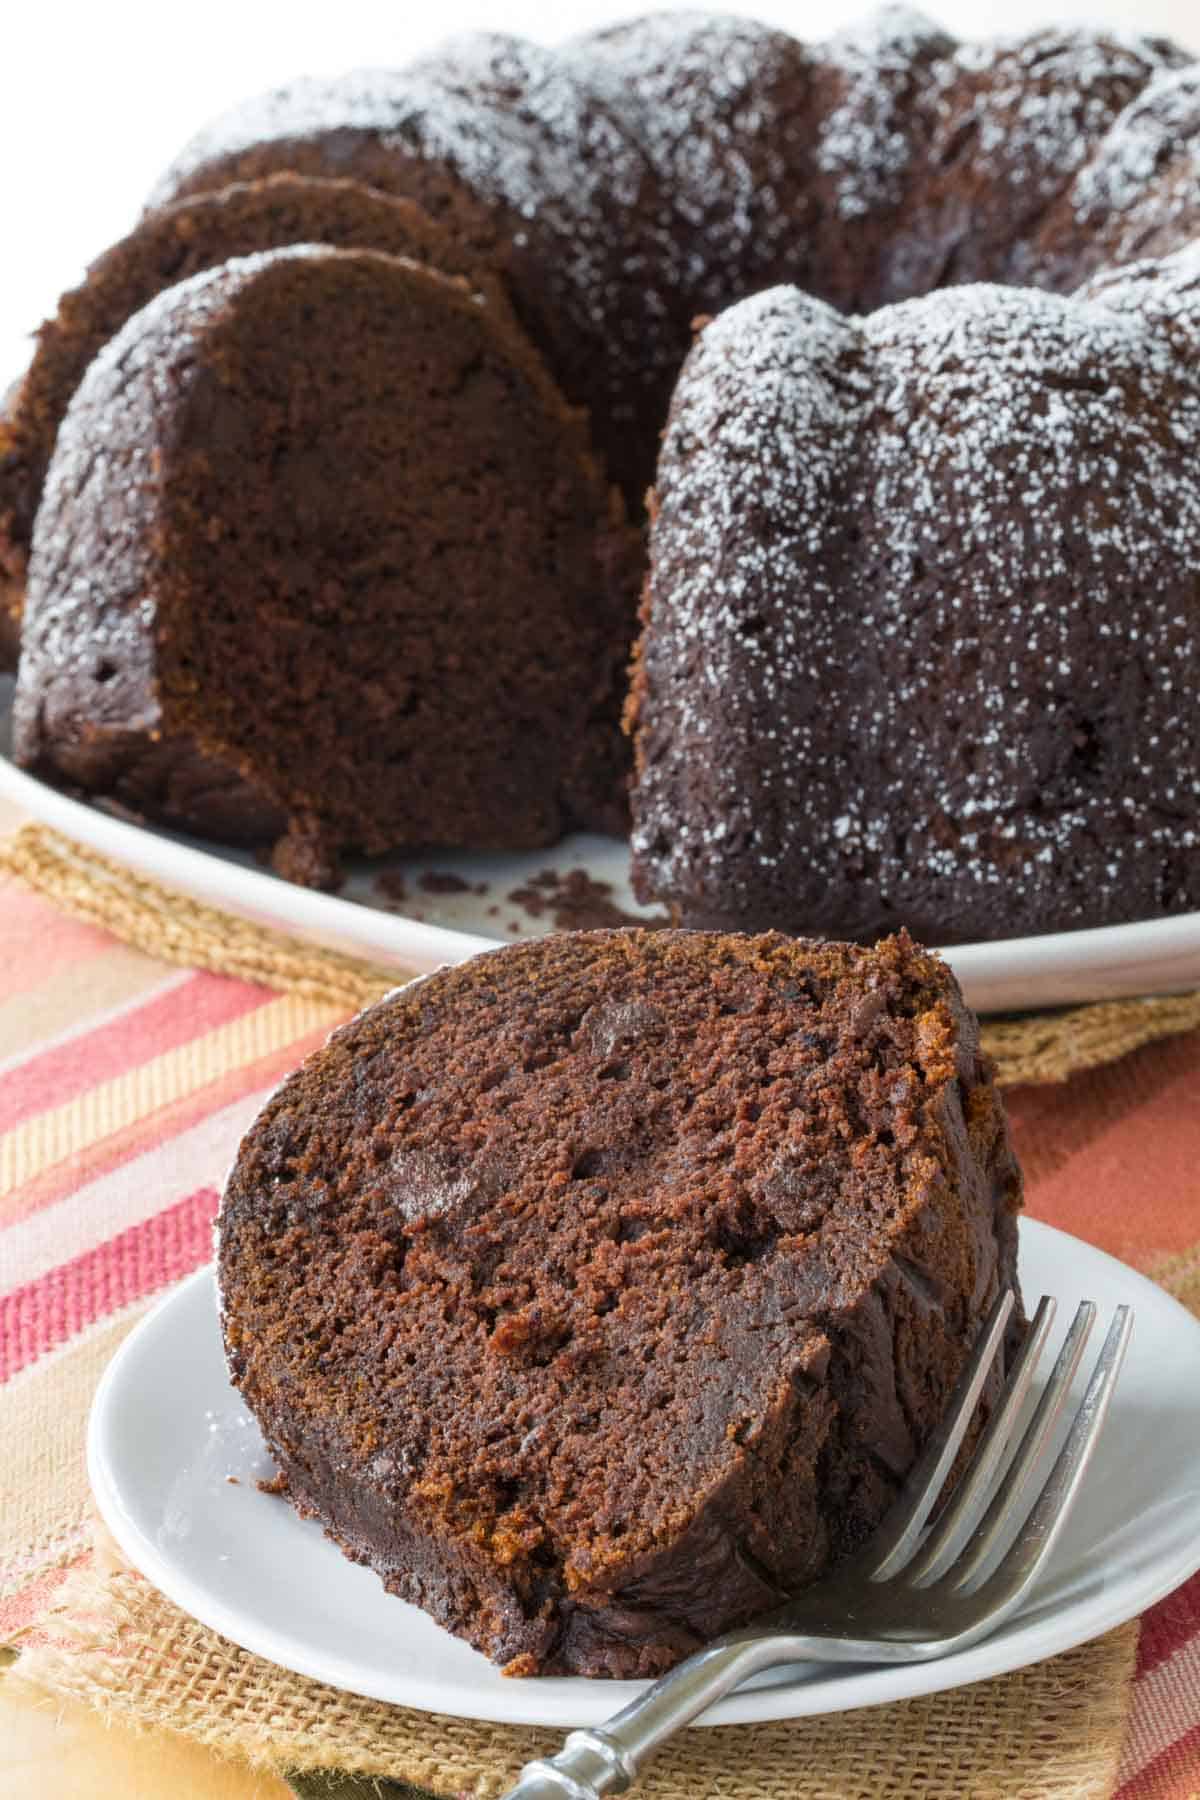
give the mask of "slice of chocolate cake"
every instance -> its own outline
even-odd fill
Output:
[[[777,1603],[870,1535],[934,1425],[998,1288],[1014,1282],[1020,1180],[988,1063],[950,971],[901,935],[870,949],[761,936],[618,931],[564,935],[500,949],[401,989],[341,1030],[274,1095],[243,1143],[219,1215],[219,1265],[224,1337],[233,1378],[264,1432],[293,1503],[395,1591],[517,1673],[653,1676],[715,1634]]]
[[[231,261],[167,290],[134,316],[92,364],[62,424],[34,534],[15,713],[17,759],[25,766],[143,815],[223,836],[276,837],[275,867],[301,881],[332,880],[337,852],[410,846],[519,847],[551,843],[573,824],[614,825],[622,815],[624,759],[617,719],[641,547],[589,454],[582,420],[566,405],[508,312],[462,281],[384,254],[306,246]]]
[[[446,273],[470,275],[475,286],[480,274],[455,237],[434,223],[412,202],[377,192],[352,181],[312,179],[286,173],[201,194],[151,214],[92,264],[84,282],[62,296],[55,316],[41,327],[31,365],[0,409],[0,667],[5,659],[5,616],[10,620],[13,665],[22,591],[35,514],[59,426],[71,397],[92,360],[130,317],[164,289],[231,258],[295,243],[323,243],[342,248],[366,248],[406,256]],[[493,308],[498,302],[498,289],[489,296]]]

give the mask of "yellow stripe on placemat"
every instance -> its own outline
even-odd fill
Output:
[[[33,994],[23,993],[0,1001],[0,1041],[4,1054],[3,1067],[78,1030],[91,1030],[124,1007],[132,1005],[166,983],[185,979],[163,969],[161,961],[117,942],[110,949],[88,960],[86,971],[87,1017],[80,1018],[81,972],[73,962],[52,972],[39,982]]]
[[[1167,1258],[1153,1265],[1146,1273],[1191,1312],[1200,1318],[1200,1243],[1187,1251]]]
[[[273,929],[255,925],[171,891],[42,826],[30,825],[0,844],[0,864],[76,916],[103,927],[144,952],[169,962],[235,976],[352,1011],[402,982],[405,971],[312,946]],[[1112,1061],[1149,1042],[1200,1028],[1200,992],[1170,997],[1106,1002],[1016,1018],[984,1019],[981,1034],[1003,1084],[1057,1081]]]
[[[74,1548],[90,1500],[83,1442],[91,1400],[103,1372],[120,1343],[158,1296],[150,1296],[95,1324],[61,1348],[53,1350],[0,1387],[0,1442],[4,1447],[5,1502],[0,1510],[0,1600],[17,1591],[57,1562],[61,1547]]]
[[[337,1022],[343,1010],[293,994],[283,995],[85,1092],[62,1105],[37,1114],[0,1137],[0,1196],[9,1193],[85,1145],[113,1134],[236,1069]]]

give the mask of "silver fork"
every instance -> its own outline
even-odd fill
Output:
[[[1015,1302],[1010,1290],[999,1295],[941,1421],[888,1514],[865,1548],[799,1597],[688,1658],[599,1728],[574,1731],[557,1757],[528,1764],[504,1800],[593,1800],[628,1789],[655,1748],[752,1675],[778,1665],[808,1660],[885,1664],[932,1660],[960,1650],[987,1635],[1020,1606],[1057,1543],[1100,1433],[1131,1333],[1132,1310],[1119,1306],[1077,1412],[1050,1472],[1035,1493],[1031,1480],[1063,1410],[1098,1309],[1088,1300],[1080,1305],[1046,1386],[1010,1459],[1005,1458],[1055,1314],[1054,1299],[1042,1298],[1001,1398],[946,1506],[930,1530],[925,1529],[968,1426]],[[987,1567],[1023,1512],[1025,1521],[994,1567]]]

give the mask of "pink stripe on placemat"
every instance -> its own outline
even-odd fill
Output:
[[[244,1096],[263,1089],[263,1097],[311,1051],[328,1039],[330,1027],[323,1025],[254,1063],[234,1070],[196,1091],[75,1152],[69,1159],[50,1167],[0,1204],[0,1231],[61,1200],[158,1144],[164,1143]],[[235,1147],[231,1142],[227,1159],[221,1165],[222,1175]]]
[[[4,931],[0,943],[0,980],[4,992],[22,992],[44,978],[46,974],[79,958],[105,953],[113,947],[113,938],[101,928],[83,922],[49,907],[39,895],[13,882],[0,880],[3,908]]]
[[[1196,1725],[1165,1747],[1117,1789],[1115,1800],[1196,1800],[1200,1792],[1200,1725]]]
[[[277,998],[270,989],[200,972],[181,984],[172,979],[169,989],[102,1026],[26,1060],[0,1078],[0,1130],[10,1130],[36,1113],[60,1106],[91,1087],[113,1079],[146,1062]]]
[[[40,1356],[62,1344],[92,1323],[194,1271],[212,1256],[212,1224],[218,1205],[217,1189],[208,1185],[95,1249],[59,1266],[0,1300],[0,1383],[7,1380]]]
[[[1192,1639],[1200,1637],[1200,1572],[1144,1615],[1138,1649],[1137,1673],[1139,1677],[1149,1673]],[[1197,1529],[1200,1533],[1200,1505],[1198,1505]]]
[[[91,1559],[91,1549],[81,1546],[73,1557],[52,1569],[42,1571],[30,1583],[0,1598],[0,1642],[11,1643],[47,1610],[56,1590],[72,1571],[82,1566]],[[80,1527],[79,1535],[82,1540],[86,1528]]]

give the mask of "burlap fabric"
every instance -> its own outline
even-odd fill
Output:
[[[404,970],[329,950],[322,950],[264,926],[255,925],[178,894],[40,825],[29,825],[0,845],[0,864],[68,911],[163,960],[255,981],[320,1002],[353,1008],[365,1005],[404,979]],[[1004,1085],[1056,1081],[1114,1060],[1150,1041],[1200,1027],[1199,992],[1175,996],[1114,1001],[1019,1016],[986,1018],[982,1035]]]
[[[49,1622],[47,1642],[24,1653],[8,1680],[26,1679],[53,1694],[81,1698],[114,1718],[183,1731],[217,1750],[275,1767],[334,1768],[400,1778],[438,1794],[496,1800],[529,1757],[559,1748],[563,1733],[421,1714],[347,1695],[264,1663],[191,1620],[133,1574],[98,1565],[69,1579]],[[1138,1630],[1130,1625],[1045,1663],[984,1683],[890,1706],[782,1724],[704,1729],[677,1737],[650,1765],[638,1789],[650,1800],[882,1800],[954,1800],[1005,1795],[1013,1800],[1094,1800],[1113,1791]]]
[[[105,1539],[88,1555],[81,1445],[87,1405],[99,1371],[134,1319],[125,1316],[95,1336],[72,1366],[71,1386],[41,1397],[34,1417],[15,1382],[2,1420],[6,1536],[24,1549],[26,1578],[75,1564],[23,1641],[22,1654],[9,1677],[46,1696],[81,1698],[111,1718],[181,1731],[220,1752],[277,1768],[339,1769],[400,1778],[440,1795],[501,1795],[522,1762],[558,1743],[558,1734],[420,1714],[342,1694],[246,1654],[182,1613],[118,1560]],[[741,1800],[819,1800],[860,1796],[1101,1796],[1113,1792],[1138,1632],[1132,1624],[1051,1661],[986,1683],[902,1704],[808,1721],[687,1733],[646,1774],[644,1792],[668,1800],[707,1794]],[[0,846],[0,864],[73,913],[161,960],[256,981],[290,995],[312,1025],[364,1003],[401,980],[404,972],[314,948],[181,898],[36,826]],[[1141,1043],[1200,1024],[1200,995],[1114,1004],[986,1023],[986,1037],[1006,1082],[1056,1079],[1110,1060]],[[1161,1274],[1193,1308],[1200,1302],[1200,1262],[1193,1254]]]

